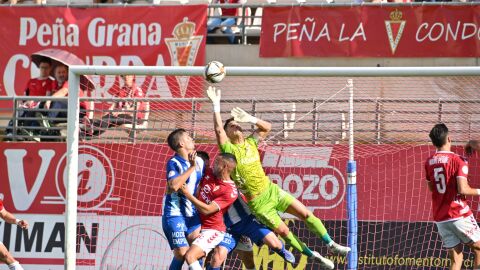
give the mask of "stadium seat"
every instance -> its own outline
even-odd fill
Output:
[[[263,12],[263,8],[259,7],[255,10],[255,13],[253,17],[252,24],[247,26],[246,24],[245,29],[245,34],[247,37],[251,36],[255,37],[259,37],[261,32],[262,16]]]

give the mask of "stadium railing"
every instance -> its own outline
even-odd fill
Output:
[[[348,129],[348,112],[342,109],[319,109],[318,104],[323,103],[322,99],[297,99],[293,100],[283,99],[274,100],[270,99],[224,99],[223,101],[229,107],[238,106],[246,109],[253,114],[273,123],[272,134],[282,135],[274,137],[276,142],[291,143],[333,144],[347,142],[346,133]],[[358,143],[372,143],[379,144],[387,142],[392,143],[392,138],[401,135],[403,143],[407,142],[416,143],[429,143],[424,135],[428,132],[430,121],[409,123],[408,117],[418,113],[415,109],[409,109],[410,104],[421,103],[425,108],[423,114],[435,115],[440,122],[446,117],[451,118],[457,116],[463,118],[472,117],[471,112],[467,114],[461,110],[445,110],[443,106],[458,105],[467,103],[471,106],[480,106],[480,100],[440,99],[356,98],[354,102],[366,105],[355,111],[356,115],[355,123],[361,124],[362,128],[355,130]],[[142,99],[130,99],[134,102],[146,101],[150,102],[148,125],[141,124],[136,122],[132,125],[108,128],[100,137],[102,141],[109,140],[117,142],[158,141],[159,136],[164,137],[178,126],[172,126],[172,117],[182,117],[184,126],[193,132],[193,136],[197,142],[210,142],[211,138],[206,137],[201,134],[195,134],[195,130],[206,130],[212,125],[211,110],[201,108],[209,108],[207,99],[181,99],[146,98]],[[48,100],[67,100],[63,98],[34,97],[0,97],[0,139],[4,141],[62,141],[66,139],[66,124],[58,124],[47,128],[41,125],[35,126],[22,126],[18,124],[25,120],[39,121],[52,119],[42,117],[38,114],[34,117],[17,117],[19,112],[28,109],[19,108],[18,104],[25,100],[43,101]],[[126,99],[104,98],[81,98],[95,103],[94,119],[100,119],[102,115],[111,112],[105,104]],[[192,109],[174,111],[165,109],[165,102],[182,102]],[[297,104],[296,108],[291,111],[284,109],[265,110],[265,106],[272,103],[279,104]],[[291,112],[301,115],[310,113],[312,107],[313,111],[307,118],[293,120],[292,126]],[[468,137],[477,135],[474,130],[464,129],[455,132],[462,133]],[[348,104],[348,99],[329,100],[339,104]],[[7,136],[6,132],[9,120],[12,120],[11,133]],[[94,142],[99,138],[87,136],[82,139]],[[46,112],[46,109],[33,109],[38,112]],[[66,118],[57,118],[58,121],[66,121]],[[221,113],[229,114],[228,108]],[[397,108],[406,108],[401,111]]]

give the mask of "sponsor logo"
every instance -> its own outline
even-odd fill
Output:
[[[79,146],[77,187],[78,187],[78,211],[105,210],[111,210],[111,207],[102,207],[108,201],[117,201],[121,199],[111,196],[115,186],[114,171],[113,166],[109,158],[100,150],[92,146],[85,145]],[[66,187],[68,179],[66,167],[66,154],[64,154],[57,165],[55,177],[56,186],[59,196],[45,197],[41,204],[64,204],[66,200]]]
[[[346,184],[344,176],[336,167],[329,165],[331,154],[334,148],[330,147],[305,147],[285,146],[283,147],[274,147],[268,148],[264,155],[262,164],[271,180],[281,187],[282,189],[301,201],[311,210],[320,209],[329,209],[334,208],[342,202],[345,196]]]

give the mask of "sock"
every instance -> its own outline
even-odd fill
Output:
[[[193,263],[189,265],[189,270],[203,270],[203,269],[200,264],[199,261],[197,261],[193,262]]]
[[[209,265],[208,265],[206,269],[209,270],[221,270],[221,267],[216,267],[214,268]]]
[[[172,261],[170,265],[169,270],[181,270],[182,266],[183,266],[184,260],[180,260],[174,257],[173,257]]]
[[[279,254],[282,258],[285,258],[285,247],[282,241],[280,241],[282,245],[283,246],[279,249],[273,249],[275,253]]]
[[[307,227],[308,227],[310,231],[314,232],[317,236],[321,238],[323,242],[327,244],[331,244],[333,241],[330,237],[326,229],[321,220],[314,216],[315,215],[311,215],[305,220]]]
[[[15,262],[9,265],[8,266],[9,270],[24,270],[22,266],[18,263],[20,262],[15,261]]]
[[[310,257],[312,256],[312,251],[301,241],[291,232],[289,232],[287,236],[284,238],[283,239],[291,246],[301,252],[301,253]]]

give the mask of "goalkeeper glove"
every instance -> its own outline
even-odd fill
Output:
[[[242,109],[238,107],[236,107],[232,109],[231,114],[234,118],[235,121],[239,122],[255,124],[258,122],[258,119],[255,117],[249,114]]]
[[[220,112],[220,108],[221,90],[219,89],[214,88],[216,87],[209,86],[207,90],[207,95],[208,97],[211,101],[213,105],[213,111],[216,112]]]

